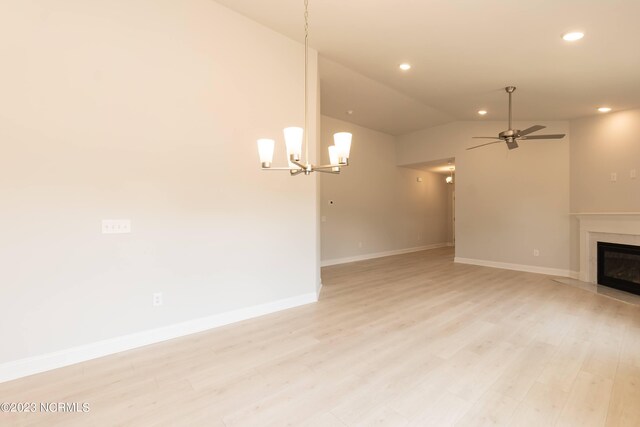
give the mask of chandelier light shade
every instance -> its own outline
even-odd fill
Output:
[[[334,135],[334,145],[329,147],[330,164],[324,165],[315,165],[310,163],[309,158],[308,135],[308,103],[307,99],[308,61],[308,0],[304,0],[305,37],[304,90],[304,128],[298,127],[288,127],[284,129],[284,137],[288,163],[288,167],[272,167],[275,143],[274,139],[258,139],[258,152],[261,164],[263,170],[282,170],[289,171],[292,176],[303,173],[308,176],[313,172],[318,172],[340,174],[341,167],[348,166],[352,139],[352,134],[347,132],[339,132]]]
[[[347,132],[340,132],[335,134],[334,135],[334,142],[337,152],[339,160],[339,164],[347,164],[350,153],[352,137],[352,134]]]
[[[302,153],[302,145],[303,141],[304,129],[299,127],[288,127],[283,130],[284,135],[287,157],[296,161],[300,161]]]
[[[334,145],[328,147],[329,157],[331,166],[332,165],[338,165],[339,163],[339,159],[338,148]],[[337,172],[339,172],[340,168],[336,166],[332,168],[332,171]]]
[[[275,141],[271,139],[260,139],[257,141],[258,145],[258,149],[261,165],[262,163],[263,168],[269,168],[273,160],[274,149]]]

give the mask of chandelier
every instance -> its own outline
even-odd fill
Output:
[[[304,90],[304,128],[296,127],[288,127],[284,129],[284,136],[288,163],[288,167],[272,167],[275,143],[274,139],[258,138],[258,152],[261,164],[262,170],[282,170],[289,171],[292,176],[303,173],[308,176],[313,172],[318,172],[339,174],[342,166],[348,166],[352,134],[347,132],[339,132],[334,135],[334,145],[328,147],[330,164],[326,165],[314,165],[309,162],[308,133],[308,103],[307,99],[308,61],[308,40],[309,36],[308,25],[308,0],[304,0],[305,35]],[[302,158],[303,140],[305,153]]]

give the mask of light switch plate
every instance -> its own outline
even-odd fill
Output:
[[[630,172],[630,178],[632,179],[636,179],[637,175],[637,173],[636,169],[631,169]]]
[[[131,221],[128,219],[120,219],[116,220],[102,220],[102,234],[124,234],[131,233]]]
[[[612,174],[611,172],[611,182],[616,182],[617,180],[617,173],[613,172]]]

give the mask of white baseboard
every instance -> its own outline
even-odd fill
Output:
[[[321,262],[321,266],[323,267],[347,263],[372,259],[396,255],[409,253],[438,248],[448,246],[448,243],[438,243],[429,245],[404,249],[381,252],[366,254],[350,257],[341,258],[325,260]]]
[[[0,364],[0,383],[46,371],[55,369],[97,358],[199,332],[268,314],[311,303],[316,302],[319,296],[316,292],[310,293],[271,302],[255,306],[244,308],[154,329],[96,342],[47,354],[27,358]]]
[[[504,269],[542,274],[556,276],[567,277],[571,277],[572,272],[568,270],[559,269],[535,266],[518,264],[507,263],[483,260],[455,257],[453,262],[459,263]]]
[[[569,271],[569,277],[573,279],[579,280],[580,278],[580,272],[578,271]]]

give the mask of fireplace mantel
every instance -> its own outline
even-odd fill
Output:
[[[614,243],[640,245],[640,212],[610,212],[592,213],[571,213],[579,220],[580,228],[580,280],[592,283],[596,283],[597,279],[596,272],[596,259],[597,255],[596,244],[598,240]]]

